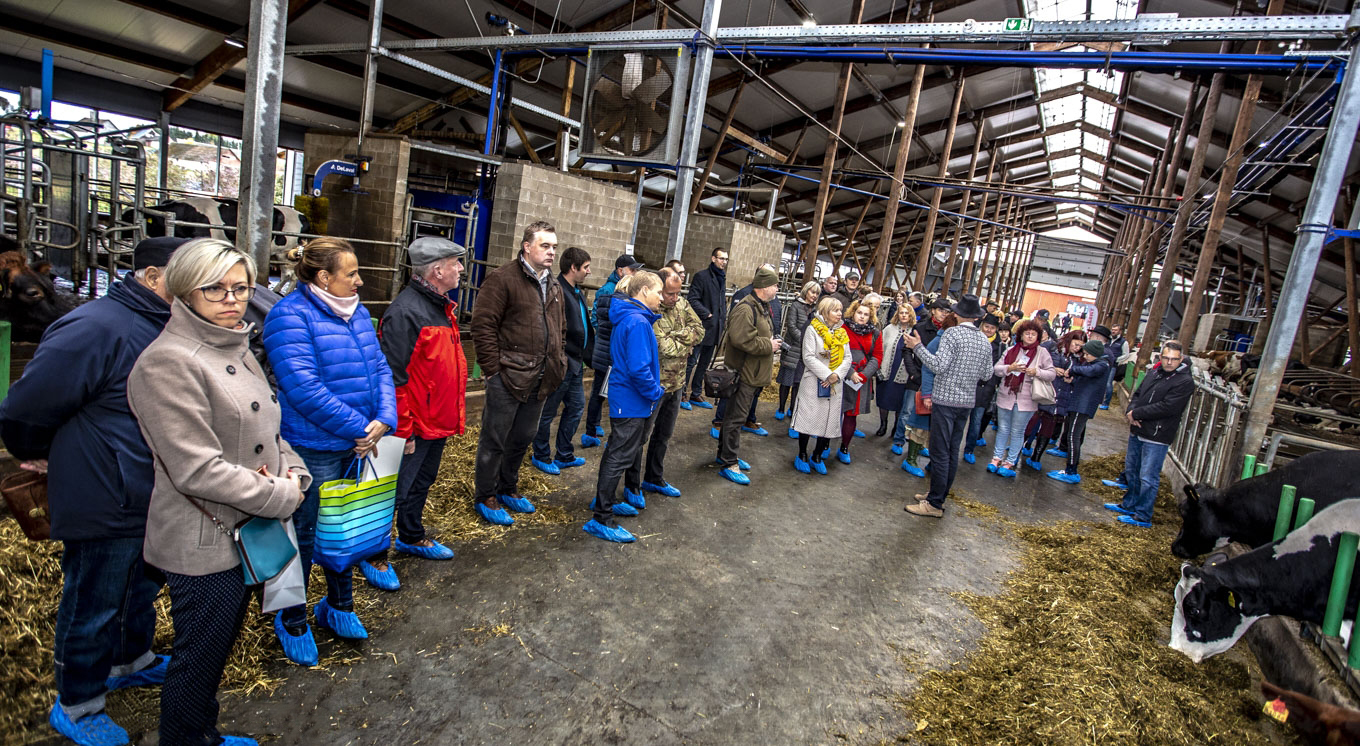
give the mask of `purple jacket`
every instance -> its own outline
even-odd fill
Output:
[[[1005,353],[994,367],[994,372],[1003,378],[997,387],[997,411],[1009,410],[1018,405],[1018,411],[1031,412],[1038,410],[1038,406],[1032,399],[1033,377],[1026,375],[1018,392],[1011,391],[1006,380],[1008,374],[1007,365],[1004,361]],[[1037,377],[1050,382],[1056,377],[1051,356],[1046,348],[1038,346],[1035,353],[1034,365],[1038,368]],[[1023,350],[1017,361],[1024,358]]]

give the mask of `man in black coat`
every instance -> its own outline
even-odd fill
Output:
[[[926,304],[930,315],[919,320],[915,328],[916,333],[920,337],[922,345],[929,345],[939,332],[940,327],[946,319],[951,308],[950,303],[943,296]]]
[[[705,326],[705,337],[690,356],[686,374],[691,383],[690,404],[703,408],[713,408],[712,404],[702,398],[704,373],[712,362],[716,348],[720,341],[726,318],[726,270],[729,260],[729,252],[720,246],[712,250],[710,266],[693,276],[686,298]]]
[[[589,312],[585,297],[580,285],[591,272],[591,256],[582,248],[570,247],[560,256],[558,282],[562,289],[564,301],[564,347],[567,359],[566,375],[556,391],[546,399],[532,447],[531,463],[542,472],[553,475],[560,474],[561,469],[585,465],[585,459],[575,456],[571,440],[586,408],[583,385],[583,372],[592,361],[593,330],[589,320]],[[560,406],[562,411],[556,439],[556,456],[552,452],[550,440],[552,422],[556,417]]]
[[[1117,518],[1120,522],[1140,527],[1150,527],[1164,459],[1177,434],[1182,416],[1195,390],[1191,367],[1185,360],[1182,346],[1176,340],[1163,343],[1159,360],[1132,395],[1125,417],[1131,428],[1127,445],[1125,469],[1119,480],[1101,480],[1106,485],[1125,489],[1126,493],[1121,503],[1105,503],[1104,508],[1120,514]]]

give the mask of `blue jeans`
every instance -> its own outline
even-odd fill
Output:
[[[564,406],[556,438],[556,461],[566,462],[574,460],[573,437],[586,407],[583,385],[584,368],[573,375],[569,372],[557,389],[546,399],[539,421],[537,433],[532,444],[534,459],[548,463],[553,457],[550,447],[551,426],[560,406]]]
[[[1005,410],[998,408],[997,415],[998,428],[993,451],[993,459],[999,459],[1004,463],[1017,464],[1022,454],[1026,427],[1035,412],[1018,410],[1018,404],[1013,404],[1011,408]]]
[[[355,458],[353,451],[321,451],[294,445],[294,449],[303,460],[311,474],[312,480],[302,502],[293,515],[294,526],[298,540],[300,561],[309,579],[315,544],[316,527],[319,509],[319,490],[322,484],[346,476],[347,470],[357,474],[357,469],[350,468]],[[337,573],[325,570],[328,604],[337,610],[348,611],[353,609],[351,572]],[[283,623],[290,633],[299,634],[306,623],[306,605],[299,605],[282,610]]]
[[[63,587],[55,624],[54,660],[56,685],[61,704],[72,720],[103,710],[107,691],[105,681],[112,674],[131,674],[155,660],[151,651],[156,619],[154,601],[164,580],[160,573],[142,562],[143,537],[121,538],[65,541],[62,555]]]
[[[912,389],[905,389],[903,398],[898,410],[898,415],[893,434],[893,445],[901,446],[905,444],[906,438],[907,421],[911,413],[915,412],[915,396],[918,390]]]
[[[970,412],[967,430],[967,434],[963,449],[965,454],[970,454],[974,452],[976,441],[981,437],[982,425],[986,411],[986,407],[974,407]]]
[[[1140,520],[1150,522],[1153,514],[1154,505],[1160,482],[1161,469],[1170,446],[1166,444],[1146,442],[1131,434],[1127,444],[1125,470],[1121,476],[1122,480],[1129,488],[1121,503],[1122,507],[1133,512],[1135,517]]]
[[[1106,391],[1102,404],[1107,407],[1110,405],[1113,395],[1113,386],[1115,379],[1113,369],[1107,374]]]

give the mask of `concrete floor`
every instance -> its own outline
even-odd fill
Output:
[[[771,437],[743,436],[742,456],[753,464],[751,487],[731,485],[711,465],[717,443],[707,435],[709,411],[683,412],[668,459],[668,479],[685,492],[679,500],[649,495],[647,511],[623,522],[640,540],[624,547],[593,539],[576,524],[516,532],[494,545],[467,546],[446,535],[459,554],[451,563],[398,560],[404,590],[385,598],[405,613],[360,647],[368,659],[336,670],[287,670],[288,682],[270,696],[223,699],[223,731],[296,744],[832,743],[878,742],[912,730],[911,716],[897,702],[926,670],[946,668],[975,646],[982,628],[951,592],[995,593],[1016,559],[1009,541],[956,506],[940,521],[904,514],[904,500],[927,484],[902,472],[886,438],[855,439],[852,466],[833,463],[828,477],[798,475],[790,466],[797,444],[775,428],[771,405],[761,404]],[[986,474],[981,457],[976,465],[961,464],[955,494],[999,506],[1017,520],[1110,519],[1093,495],[1027,470],[1015,481]],[[561,477],[562,490],[540,501],[570,506],[586,521],[601,448],[582,451],[590,463]],[[1127,432],[1116,417],[1104,411],[1087,430],[1089,458],[1121,450]],[[860,418],[865,432],[876,430],[877,414]],[[318,632],[321,647],[345,644]]]

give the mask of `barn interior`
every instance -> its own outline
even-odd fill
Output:
[[[158,232],[232,237],[289,288],[285,250],[318,234],[351,239],[366,277],[362,298],[376,317],[410,277],[404,247],[418,235],[446,235],[470,248],[470,273],[459,294],[465,322],[484,272],[514,258],[524,226],[539,218],[555,223],[562,246],[586,247],[596,268],[585,287],[599,287],[616,257],[630,252],[652,269],[679,258],[693,275],[717,245],[730,251],[729,290],[744,286],[762,263],[777,267],[786,300],[810,280],[855,273],[881,292],[970,293],[1031,315],[1040,309],[1114,327],[1137,348],[1119,385],[1126,399],[1163,340],[1178,339],[1197,358],[1196,393],[1166,467],[1172,483],[1223,486],[1314,451],[1360,448],[1360,313],[1355,241],[1360,235],[1360,76],[1354,72],[1360,7],[1345,0],[614,0],[288,0],[0,0],[0,146],[4,151],[0,238],[28,264],[48,263],[59,288],[92,299],[128,267],[135,242]],[[666,652],[708,691],[693,708],[661,678],[643,678],[637,700],[604,694],[624,673],[603,666],[542,708],[503,708],[495,718],[521,742],[568,742],[612,734],[628,740],[727,742],[763,731],[735,723],[768,691],[773,709],[752,720],[782,741],[945,742],[899,701],[923,676],[898,672],[886,645],[912,647],[894,628],[943,619],[966,630],[954,641],[932,630],[923,667],[945,669],[987,640],[950,592],[993,594],[1025,560],[980,516],[973,527],[995,563],[911,533],[873,530],[874,559],[922,541],[919,560],[983,566],[958,578],[892,574],[890,588],[863,591],[883,604],[922,581],[938,592],[925,605],[878,614],[856,629],[874,653],[843,670],[854,649],[815,634],[770,647],[759,624],[739,629],[781,665],[732,665],[741,650],[688,636]],[[501,687],[531,699],[526,679],[571,679],[573,668],[517,659],[512,674],[487,675],[501,653],[577,654],[507,635],[476,651],[428,696],[415,696],[420,721],[445,740],[495,740],[495,727],[464,726]],[[497,562],[550,563],[526,601],[496,593],[492,605],[553,616],[553,593],[592,573],[627,573],[625,557],[586,558],[577,537],[545,525],[543,545],[461,547],[477,566],[458,580],[494,586]],[[686,515],[680,537],[705,548],[684,557],[694,572],[738,573],[725,549],[740,538],[706,536],[701,515]],[[1100,504],[1048,505],[1044,483],[1015,489],[1023,521],[1095,520]],[[826,604],[859,614],[856,598],[820,598],[832,579],[805,567],[772,604]],[[307,742],[285,713],[309,699],[296,681],[261,706],[284,742]],[[902,475],[887,449],[836,489],[873,494]],[[397,706],[418,681],[397,664],[353,677]],[[355,719],[331,713],[306,727],[340,728],[356,742],[408,741],[390,716],[365,735]],[[1331,676],[1360,687],[1341,644],[1318,634]],[[622,598],[571,606],[573,615],[604,615],[646,594],[635,576]],[[960,479],[979,505],[1012,506],[985,474]],[[428,609],[410,612],[401,656],[423,653],[420,630],[437,623]],[[857,707],[849,697],[800,698],[788,680],[828,691],[850,678],[854,695],[880,704]],[[16,379],[37,338],[20,339],[18,318],[3,372]],[[1121,451],[1121,418],[1094,420],[1103,456]],[[358,690],[332,683],[321,700],[352,713]],[[685,453],[697,465],[709,443],[696,414]],[[761,486],[766,500],[805,494],[800,481]],[[639,577],[665,584],[667,557],[649,557]],[[817,561],[844,561],[857,537],[837,530],[838,546]],[[489,626],[459,598],[459,629]],[[724,620],[740,606],[694,594],[684,604],[712,603]],[[798,562],[774,545],[748,562]],[[796,537],[819,529],[788,516],[777,524]],[[227,708],[248,729],[249,695]],[[1160,732],[1113,736],[1114,742],[1156,742]],[[779,720],[816,702],[832,713]],[[796,646],[828,646],[836,655],[799,656]],[[1347,705],[1345,684],[1317,695]],[[591,641],[588,625],[572,629],[572,646]],[[435,699],[468,697],[441,715]],[[697,491],[725,501],[715,479]],[[547,561],[544,545],[578,556]],[[1160,528],[1176,529],[1174,503]]]

